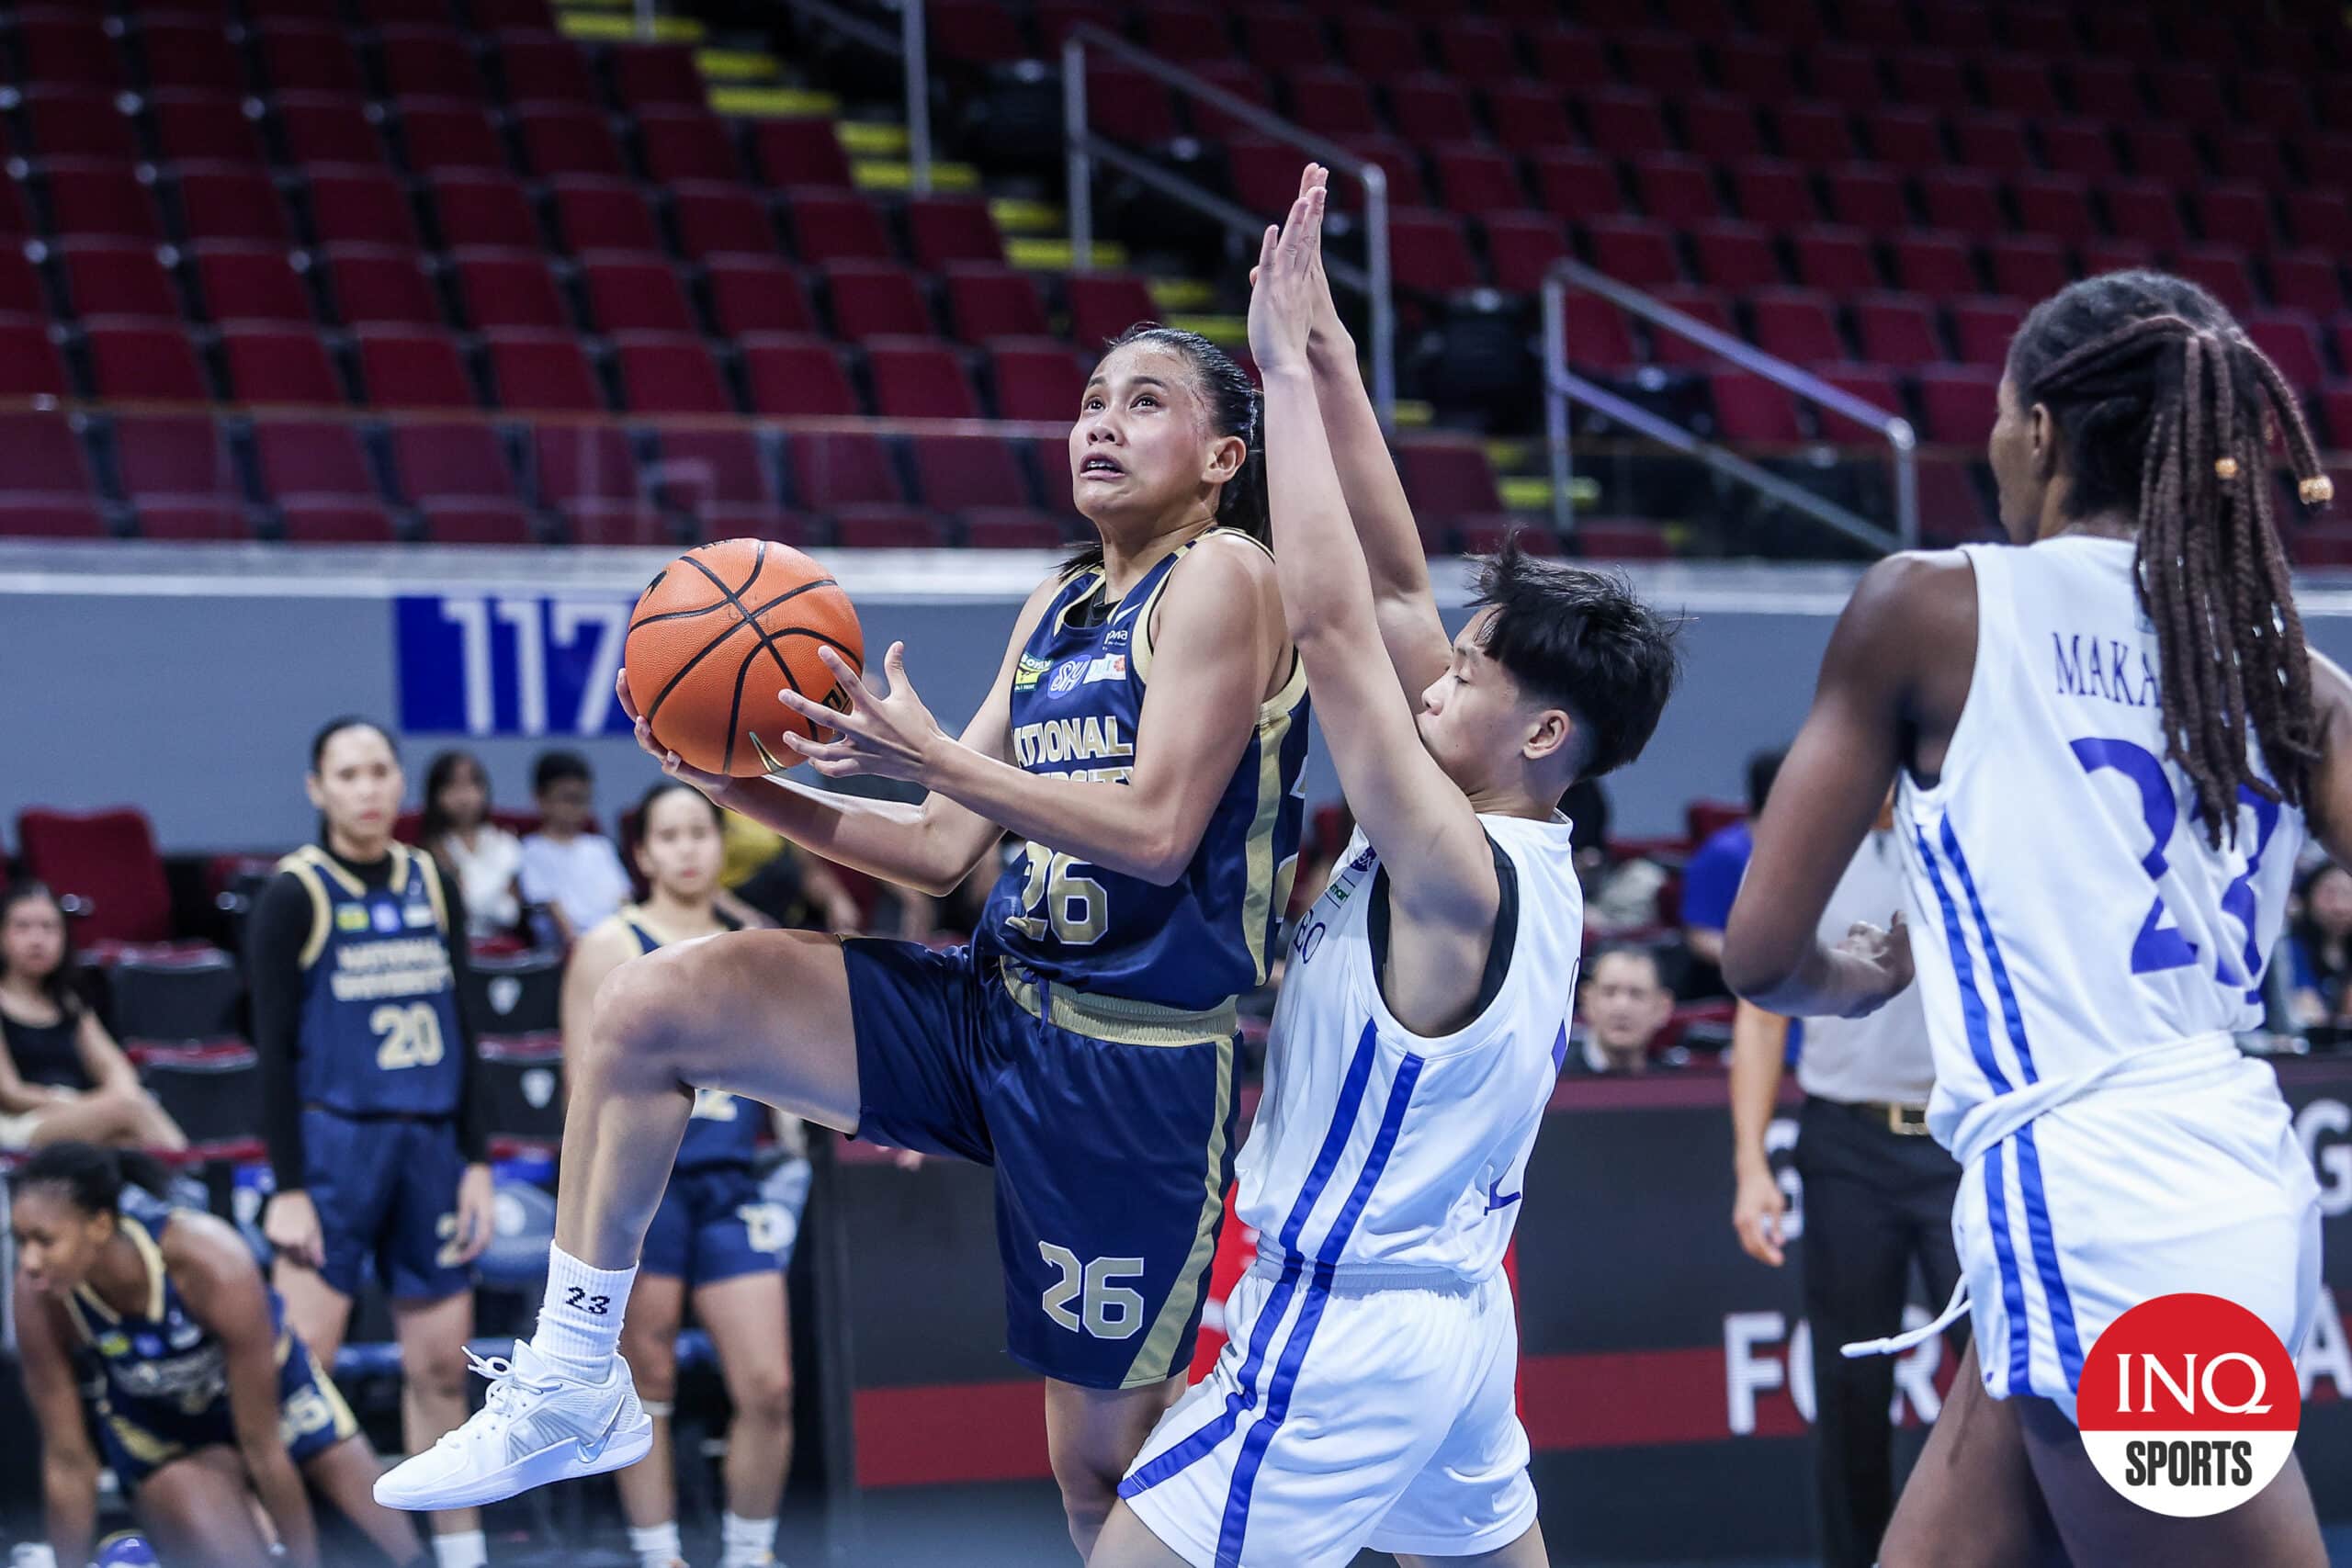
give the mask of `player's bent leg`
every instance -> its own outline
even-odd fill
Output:
[[[140,1484],[135,1501],[136,1513],[163,1561],[187,1568],[245,1568],[269,1561],[268,1546],[256,1522],[243,1467],[236,1453],[223,1446],[203,1449],[159,1467]]]
[[[694,1296],[697,1318],[711,1337],[734,1415],[729,1433],[724,1473],[727,1512],[742,1521],[774,1521],[794,1454],[793,1398],[786,1280],[781,1272],[769,1269],[699,1286]]]
[[[2051,1401],[2029,1398],[2016,1401],[2025,1452],[2068,1552],[2075,1563],[2130,1562],[2136,1568],[2181,1568],[2225,1562],[2235,1568],[2326,1568],[2328,1558],[2300,1461],[2295,1456],[2262,1493],[2228,1512],[2201,1518],[2173,1518],[2142,1508],[2109,1485],[2092,1465],[2074,1423]]]
[[[1115,1503],[1102,1529],[1092,1551],[1087,1558],[1087,1568],[1206,1568],[1193,1563],[1159,1539],[1123,1501]]]
[[[281,1258],[273,1266],[271,1282],[283,1303],[287,1324],[299,1336],[330,1375],[348,1325],[353,1300],[328,1283],[320,1272]]]
[[[1548,1558],[1540,1525],[1535,1523],[1513,1542],[1498,1550],[1467,1556],[1441,1556],[1408,1553],[1397,1553],[1400,1568],[1548,1568]]]
[[[632,1290],[621,1338],[622,1352],[641,1404],[653,1424],[653,1443],[645,1459],[615,1476],[625,1518],[632,1532],[632,1547],[642,1560],[650,1555],[637,1533],[675,1525],[674,1458],[672,1448],[671,1418],[676,1394],[676,1339],[681,1328],[684,1294],[684,1281],[675,1276],[640,1273]]]
[[[302,1463],[302,1474],[311,1487],[351,1520],[391,1562],[403,1568],[424,1558],[425,1548],[412,1517],[378,1505],[372,1495],[373,1484],[381,1471],[380,1461],[364,1437],[355,1436],[334,1444]]]
[[[1902,1493],[1880,1548],[1879,1568],[2056,1568],[2066,1562],[2026,1453],[2014,1401],[1997,1401],[1984,1390],[1975,1348],[1972,1345],[1959,1367],[1931,1434]]]
[[[1119,1390],[1094,1389],[1049,1378],[1045,1385],[1049,1457],[1073,1540],[1082,1559],[1088,1559],[1118,1498],[1118,1484],[1163,1414],[1184,1391],[1181,1375],[1145,1387]]]
[[[389,1304],[402,1366],[402,1438],[410,1453],[422,1452],[468,1419],[468,1370],[464,1348],[474,1325],[473,1298],[469,1290],[434,1300],[394,1300]],[[436,1536],[479,1531],[480,1515],[473,1507],[458,1507],[436,1513],[432,1527]]]

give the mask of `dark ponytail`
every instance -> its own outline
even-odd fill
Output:
[[[1107,344],[1105,354],[1137,343],[1160,347],[1183,356],[1191,367],[1215,432],[1220,436],[1238,436],[1245,444],[1244,458],[1236,472],[1219,490],[1216,525],[1238,530],[1271,548],[1270,519],[1263,448],[1262,398],[1246,372],[1232,355],[1198,333],[1151,323],[1139,323]],[[1065,576],[1101,567],[1104,556],[1099,539],[1077,552],[1063,564]]]
[[[2235,840],[2240,789],[2300,807],[2320,747],[2309,657],[2274,516],[2270,436],[2281,434],[2305,505],[2324,504],[2332,492],[2298,400],[2273,363],[2245,337],[2221,301],[2199,286],[2156,271],[2132,270],[2084,279],[2035,308],[2010,348],[2009,375],[2022,408],[2048,407],[2064,452],[2070,516],[2126,510],[2137,517],[2137,594],[2157,634],[2165,754],[2190,777],[2210,845]],[[2248,731],[2260,750],[2260,770],[2249,754]]]
[[[168,1195],[170,1174],[159,1159],[142,1150],[110,1148],[85,1142],[66,1142],[42,1146],[17,1173],[11,1184],[18,1190],[40,1185],[62,1189],[67,1200],[85,1213],[95,1216],[118,1213],[124,1187],[136,1187],[160,1199]]]

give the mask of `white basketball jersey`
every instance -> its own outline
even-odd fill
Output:
[[[1238,1216],[1259,1234],[1260,1252],[1329,1266],[1442,1270],[1475,1282],[1498,1270],[1519,1209],[1523,1171],[1565,1054],[1581,944],[1582,905],[1567,822],[1486,816],[1480,822],[1516,874],[1516,918],[1508,968],[1496,995],[1470,1023],[1442,1038],[1417,1037],[1391,1016],[1376,982],[1368,922],[1380,862],[1361,830],[1351,842],[1332,880],[1295,933],[1271,1035],[1263,1093],[1251,1135],[1238,1157]]]
[[[2095,1077],[2153,1047],[2258,1025],[2262,976],[2278,934],[2305,829],[2301,812],[2241,792],[2234,840],[2211,849],[2187,776],[2165,758],[2156,636],[2136,601],[2132,542],[2068,536],[2026,547],[1966,546],[1974,572],[1979,623],[1972,683],[1936,786],[1920,789],[1905,775],[1900,799],[1914,953],[1938,1073],[1931,1124],[1947,1141],[1969,1110],[2011,1091]]]

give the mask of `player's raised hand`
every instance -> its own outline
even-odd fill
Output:
[[[650,725],[637,709],[624,667],[616,672],[616,696],[622,710],[632,720],[636,743],[661,765],[664,773],[701,792],[717,803],[725,806],[724,795],[737,781],[728,775],[707,773],[688,766],[677,753],[667,749],[655,739]]]
[[[887,694],[878,693],[830,647],[820,647],[819,656],[834,675],[839,690],[851,705],[844,714],[787,688],[779,694],[781,702],[815,724],[837,732],[834,740],[820,742],[788,733],[782,738],[788,748],[827,777],[870,775],[922,784],[936,747],[953,743],[912,688],[904,669],[902,642],[892,643],[883,662],[889,687]]]
[[[1271,373],[1306,368],[1309,340],[1317,310],[1312,278],[1327,193],[1321,185],[1302,181],[1303,188],[1280,229],[1268,226],[1253,285],[1248,322],[1250,349],[1261,370]]]
[[[1308,284],[1316,303],[1309,333],[1309,350],[1319,355],[1332,351],[1353,355],[1353,344],[1338,311],[1324,265],[1317,226],[1317,243],[1312,250]],[[1302,171],[1299,195],[1303,197],[1312,190],[1322,189],[1328,193],[1329,170],[1320,164],[1309,163]],[[1250,276],[1252,286],[1257,283],[1260,269],[1253,265]]]

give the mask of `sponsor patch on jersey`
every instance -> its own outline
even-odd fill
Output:
[[[1026,691],[1034,689],[1046,671],[1051,668],[1050,662],[1025,653],[1019,658],[1012,686],[1014,691]]]
[[[1125,680],[1127,672],[1127,660],[1125,654],[1106,654],[1095,658],[1087,664],[1083,679],[1085,683]]]
[[[1055,668],[1048,684],[1049,694],[1057,696],[1064,695],[1075,689],[1084,680],[1087,661],[1080,660],[1071,660]]]
[[[205,1332],[199,1325],[188,1323],[174,1327],[169,1336],[171,1347],[175,1350],[186,1349],[198,1342]]]
[[[1104,648],[1124,647],[1129,642],[1131,626],[1125,625],[1110,627],[1102,638]]]
[[[366,930],[370,922],[367,907],[347,904],[336,908],[336,926],[342,931],[354,931]]]
[[[414,928],[431,926],[434,917],[429,906],[418,904],[405,907],[403,913],[403,920],[408,927]]]
[[[148,1334],[141,1334],[135,1337],[133,1343],[137,1352],[142,1358],[153,1359],[162,1356],[164,1348],[163,1342],[158,1337]]]
[[[390,904],[379,904],[372,907],[373,926],[378,931],[387,933],[397,932],[401,928],[401,912]]]
[[[99,1337],[96,1342],[96,1348],[101,1354],[107,1357],[120,1357],[130,1349],[130,1342],[128,1337],[117,1331],[110,1331]]]

